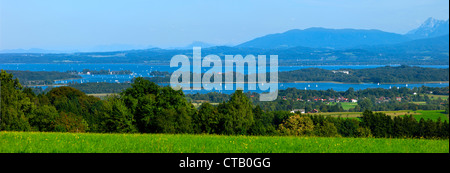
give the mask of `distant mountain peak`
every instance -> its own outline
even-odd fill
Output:
[[[274,49],[298,47],[299,46],[303,47],[318,48],[339,49],[343,49],[367,45],[388,44],[393,44],[411,40],[409,38],[399,34],[391,33],[373,29],[369,30],[365,29],[353,29],[349,28],[345,29],[332,29],[317,27],[303,29],[294,29],[281,33],[271,34],[253,39],[237,46],[237,47],[256,48]]]
[[[432,17],[428,18],[422,25],[422,27],[435,27],[435,26],[445,22],[446,21],[436,19]]]
[[[408,32],[406,35],[414,39],[428,38],[440,36],[444,35],[449,34],[449,21],[435,19],[435,18],[430,17],[425,21],[419,27]]]
[[[200,47],[204,48],[216,46],[213,44],[212,44],[200,41],[193,41],[190,45],[186,46],[189,48],[196,47]]]
[[[182,47],[171,47],[167,49],[171,49],[186,50],[192,50],[194,46],[195,47],[208,48],[216,46],[216,45],[200,41],[194,41],[190,44]]]

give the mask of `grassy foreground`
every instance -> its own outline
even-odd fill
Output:
[[[314,137],[289,137],[233,136],[211,135],[163,134],[108,134],[78,133],[57,133],[35,132],[6,132],[4,131],[0,133],[0,153],[449,153],[449,140],[401,139],[369,138],[336,138]]]

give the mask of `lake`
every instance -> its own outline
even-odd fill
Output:
[[[109,70],[114,71],[125,70],[129,70],[134,73],[131,75],[81,75],[83,79],[68,80],[56,81],[57,84],[66,84],[72,82],[82,83],[93,82],[98,82],[121,83],[131,81],[132,78],[137,77],[151,77],[149,72],[156,71],[165,71],[172,72],[178,69],[180,67],[172,67],[165,65],[128,64],[72,64],[65,63],[61,64],[0,64],[0,69],[15,70],[44,71],[55,71],[64,72],[71,70],[82,71],[83,69],[98,70]],[[324,90],[331,89],[338,91],[344,91],[351,87],[352,87],[356,90],[368,88],[382,88],[389,89],[387,88],[405,87],[409,88],[425,86],[432,87],[445,87],[449,86],[449,83],[423,83],[401,84],[375,84],[371,83],[357,84],[325,83],[278,83],[278,89],[294,88],[310,90]],[[348,69],[358,69],[382,67],[386,65],[329,65],[325,66],[279,66],[278,71],[289,71],[307,68],[320,68],[328,70],[336,70],[345,68]],[[416,65],[420,67],[439,68],[449,68],[449,66],[441,65]],[[185,90],[185,93],[193,93],[200,92],[200,93],[211,92],[206,90]],[[226,93],[231,93],[235,91],[224,90],[224,87],[221,92]],[[202,68],[202,73],[208,70],[207,68]],[[243,73],[248,73],[248,71],[244,69]],[[255,91],[256,92],[264,92],[260,90]],[[248,91],[246,87],[243,91]],[[390,65],[394,67],[399,65]],[[237,71],[242,73],[242,71],[237,70]],[[251,72],[254,69],[250,69]]]
[[[325,90],[332,89],[336,91],[345,91],[352,87],[355,90],[360,90],[369,88],[398,89],[404,87],[412,89],[412,88],[425,86],[430,87],[448,87],[450,83],[425,83],[417,84],[419,83],[413,84],[374,84],[370,83],[356,84],[352,84],[330,83],[317,83],[313,82],[311,83],[278,83],[278,90],[283,90],[289,88],[294,88],[308,90]],[[203,93],[212,92],[205,90],[184,90],[184,93],[188,94]],[[258,92],[256,93],[268,92],[268,90],[264,91],[260,90],[248,90],[247,86],[244,87],[244,92]],[[229,94],[234,93],[234,90],[226,90],[223,87],[222,90],[218,92]],[[168,85],[167,83],[162,85]]]

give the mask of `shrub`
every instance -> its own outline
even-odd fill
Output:
[[[285,135],[304,136],[311,135],[313,134],[314,126],[313,122],[309,117],[297,115],[296,115],[289,117],[286,121],[281,124],[280,124],[279,128],[280,134]]]

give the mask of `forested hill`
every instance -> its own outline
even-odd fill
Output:
[[[39,85],[52,84],[54,80],[65,80],[69,79],[82,78],[81,76],[74,74],[67,73],[63,72],[51,71],[29,71],[9,70],[5,70],[6,72],[11,74],[16,78],[18,78],[21,84],[28,85]]]
[[[412,66],[405,66],[394,67],[388,66],[375,68],[361,69],[351,69],[329,70],[315,68],[311,68],[292,71],[279,72],[279,82],[311,81],[328,81],[348,83],[417,83],[426,82],[449,81],[449,68],[442,69],[432,68],[427,68]]]

